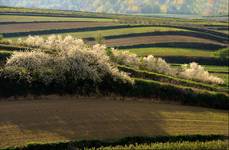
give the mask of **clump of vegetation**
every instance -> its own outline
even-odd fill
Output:
[[[112,146],[97,148],[98,150],[118,150],[123,149],[128,150],[139,149],[158,150],[173,150],[171,149],[178,150],[182,150],[186,149],[191,150],[201,150],[199,149],[206,150],[218,150],[216,149],[226,150],[227,148],[227,142],[225,141],[212,141],[208,142],[177,142],[173,143],[169,142],[165,143],[156,143],[138,144],[134,144],[122,146]],[[96,148],[92,148],[88,150],[95,150]]]
[[[187,64],[182,66],[182,71],[180,72],[180,76],[188,79],[192,79],[201,81],[215,83],[219,84],[223,84],[224,82],[223,80],[210,74],[207,70],[206,72],[203,66],[199,65],[198,64],[193,62],[188,65]]]
[[[134,54],[128,51],[124,51],[112,50],[112,54],[109,56],[113,59],[112,60],[121,65],[125,65],[133,67],[139,69],[161,73],[169,75],[181,77],[182,78],[195,80],[200,81],[213,83],[218,84],[223,84],[224,82],[223,80],[217,77],[212,75],[207,71],[200,65],[196,63],[192,63],[184,65],[180,68],[176,69],[172,68],[166,61],[161,58],[157,58],[151,55],[141,58]]]
[[[220,57],[220,59],[227,61],[229,61],[229,47],[222,49],[218,51],[217,51],[216,55]]]
[[[0,41],[4,40],[3,39],[3,35],[0,34]]]
[[[226,150],[228,145],[228,141],[226,136],[218,135],[185,135],[181,136],[165,136],[143,137],[131,137],[123,138],[118,140],[108,141],[93,140],[89,141],[76,141],[64,142],[44,144],[39,144],[33,143],[28,145],[24,147],[21,147],[7,148],[3,150],[33,150],[38,149],[61,150],[66,149],[93,150],[118,150],[122,149],[129,150],[136,149],[165,150],[169,150],[173,149],[180,150],[186,149],[191,150],[200,150],[198,149],[207,150],[214,150],[212,149],[218,150],[218,149],[222,150]]]
[[[104,40],[105,40],[101,33],[99,32],[98,32],[95,38],[96,43],[99,44],[104,44]]]
[[[112,79],[113,82],[120,81],[124,83],[133,83],[132,79],[124,72],[120,72],[116,66],[111,62],[109,56],[107,56],[106,47],[102,45],[95,45],[91,47],[85,44],[82,40],[74,38],[70,36],[64,37],[52,35],[46,40],[38,36],[34,37],[29,37],[23,41],[19,41],[21,45],[31,46],[38,48],[31,51],[21,52],[14,52],[12,56],[7,60],[5,67],[2,72],[2,76],[10,68],[17,68],[22,68],[27,73],[25,78],[30,79],[29,83],[30,82],[38,81],[45,85],[56,83],[66,86],[70,82],[76,85],[84,85],[84,83],[89,83],[95,87],[100,83],[108,79]],[[18,73],[19,75],[24,74],[19,71],[15,72],[10,78],[15,78],[14,75]]]

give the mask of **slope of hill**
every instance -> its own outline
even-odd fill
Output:
[[[121,13],[159,13],[182,14],[189,14],[208,15],[212,15],[227,14],[228,10],[228,0],[190,0],[150,0],[93,0],[95,1],[87,0],[39,0],[35,1],[25,0],[10,0],[12,1],[4,0],[0,0],[0,5],[9,6],[25,7],[34,8],[47,8],[51,9],[72,10],[89,11],[98,12]]]

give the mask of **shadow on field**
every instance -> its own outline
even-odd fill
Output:
[[[166,43],[162,43],[146,44],[129,45],[125,46],[116,46],[116,48],[121,49],[125,49],[142,48],[147,48],[158,47],[163,48],[161,47],[178,48],[188,48],[197,49],[201,49],[209,51],[213,51],[223,48],[225,48],[225,46],[219,45],[208,43],[203,43],[187,42],[168,42]]]
[[[47,101],[42,100],[36,101],[26,101],[4,102],[0,102],[0,146],[12,146],[20,144],[24,144],[30,142],[41,142],[76,139],[111,139],[132,136],[144,136],[163,135],[167,135],[166,131],[162,128],[164,122],[163,118],[158,111],[153,109],[152,105],[148,105],[147,103],[140,103],[105,100],[99,100],[97,99],[91,100],[86,99],[73,101],[69,99],[64,101],[60,100],[51,99]]]

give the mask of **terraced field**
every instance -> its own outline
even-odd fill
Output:
[[[149,92],[156,90],[162,92],[170,89],[170,95],[174,90],[182,91],[181,93],[194,99],[199,93],[204,99],[202,104],[202,98],[197,106],[203,106],[204,102],[209,100],[204,96],[211,94],[209,97],[213,99],[218,96],[223,100],[227,100],[229,83],[228,78],[229,71],[228,62],[220,58],[216,54],[221,48],[228,47],[228,37],[225,29],[228,29],[228,22],[222,21],[214,21],[201,19],[193,20],[182,18],[139,17],[124,15],[63,11],[15,8],[2,8],[0,11],[0,35],[3,34],[3,40],[0,40],[0,68],[4,65],[6,59],[15,51],[21,51],[28,50],[26,47],[10,44],[5,41],[9,39],[13,41],[31,35],[38,35],[45,37],[51,34],[59,34],[64,36],[71,35],[75,37],[83,38],[89,44],[94,44],[98,42],[96,39],[101,37],[103,43],[110,47],[115,47],[120,49],[130,51],[141,57],[151,55],[160,56],[173,63],[172,66],[177,67],[181,65],[181,62],[189,63],[194,61],[206,66],[206,70],[223,79],[225,83],[221,85],[200,82],[148,71],[133,68],[125,66],[119,66],[119,70],[125,71],[138,83],[145,83],[141,86],[150,87],[149,85],[155,85]],[[31,98],[31,97],[18,98],[18,102],[13,98],[9,98],[7,102],[5,98],[0,99],[0,148],[12,146],[22,146],[31,142],[36,143],[44,143],[74,140],[109,139],[119,139],[123,137],[134,136],[177,135],[191,135],[198,134],[203,135],[218,134],[228,136],[228,112],[225,110],[221,110],[198,107],[184,106],[180,105],[182,101],[173,102],[169,99],[150,98],[146,99],[133,98],[105,97],[84,98],[67,96],[63,97],[51,95],[53,96]],[[210,104],[218,104],[218,101],[213,100]],[[164,92],[167,97],[171,96]]]
[[[108,22],[102,22],[92,21],[94,22],[86,21],[81,21],[75,22],[71,21],[73,22],[48,22],[24,23],[8,23],[0,24],[0,33],[4,33],[21,32],[37,31],[42,30],[59,29],[77,28],[84,28],[100,26],[110,26],[115,24],[116,23]]]
[[[124,38],[107,40],[106,39],[105,44],[112,47],[121,47],[120,49],[126,48],[143,47],[159,47],[157,46],[164,47],[173,47],[188,48],[192,48],[194,47],[202,49],[211,50],[222,48],[224,45],[218,42],[213,41],[199,38],[182,36],[170,36],[164,35],[166,36],[146,36],[138,37]],[[180,42],[180,46],[179,44]]]
[[[124,49],[130,51],[138,55],[139,56],[146,56],[150,55],[159,56],[179,56],[196,57],[215,57],[214,52],[215,51],[208,51],[199,49],[185,48],[170,48],[166,47],[164,48],[156,47],[158,48],[153,47],[155,48],[140,48]]]
[[[0,15],[0,22],[34,22],[51,21],[62,21],[60,22],[69,21],[74,21],[72,22],[79,21],[94,21],[92,22],[96,21],[109,22],[113,21],[112,19],[100,18],[88,18],[84,17],[86,18],[78,17],[79,18],[75,17],[58,17],[42,16],[29,16],[13,15]]]
[[[45,100],[40,99],[23,101],[13,101],[15,102],[0,101],[0,147],[17,146],[26,144],[30,142],[42,143],[81,139],[94,139],[95,136],[98,139],[112,139],[130,136],[143,136],[166,135],[176,135],[185,134],[189,135],[198,134],[206,135],[213,134],[217,134],[228,135],[228,119],[227,112],[218,110],[194,107],[183,106],[171,104],[157,104],[150,102],[152,100],[146,100],[149,102],[139,101],[139,102],[128,99],[124,101],[116,100],[116,101],[111,98],[85,98],[63,97],[54,97],[46,97]]]

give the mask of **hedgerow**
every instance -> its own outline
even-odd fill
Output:
[[[119,53],[117,50],[107,50],[104,45],[87,46],[82,40],[68,36],[64,38],[60,36],[53,35],[45,39],[38,37],[30,37],[22,42],[22,45],[30,46],[34,48],[32,51],[16,52],[8,59],[5,65],[0,71],[0,96],[12,96],[34,94],[42,95],[43,94],[74,94],[87,95],[96,94],[109,95],[113,93],[119,95],[124,96],[147,97],[167,99],[187,104],[217,108],[226,109],[228,108],[228,95],[220,92],[212,92],[201,90],[197,90],[189,87],[185,87],[186,83],[179,81],[182,85],[174,85],[171,83],[163,83],[156,81],[152,81],[140,79],[133,79],[126,73],[118,70],[117,64],[123,63],[137,68],[162,72],[168,72],[174,74],[173,70],[164,60],[150,56],[142,59],[132,54]]]
[[[45,144],[30,144],[24,147],[8,148],[2,150],[41,150],[45,149],[50,150],[60,150],[83,149],[97,149],[105,147],[114,147],[121,146],[119,147],[126,146],[136,145],[143,144],[147,144],[147,145],[160,143],[164,145],[165,146],[169,143],[173,144],[180,143],[189,143],[189,141],[191,145],[193,145],[192,143],[200,142],[207,143],[212,142],[216,145],[215,141],[220,141],[224,143],[224,144],[221,145],[221,147],[225,147],[226,140],[229,138],[227,136],[219,135],[185,135],[181,136],[164,136],[144,137],[129,137],[117,140],[109,140],[103,141],[95,140],[85,141],[87,140],[79,141],[64,142]],[[209,147],[209,149],[211,148],[213,147]]]
[[[148,71],[152,71],[169,75],[181,77],[186,79],[190,79],[198,81],[217,84],[222,84],[225,82],[220,78],[212,75],[207,71],[200,65],[194,62],[189,64],[183,65],[182,68],[176,69],[172,68],[166,61],[161,58],[157,58],[151,55],[141,58],[134,54],[128,51],[124,51],[112,50],[112,54],[110,56],[113,61],[121,65],[125,65],[133,67],[139,69],[143,69]]]
[[[181,85],[195,88],[204,89],[212,91],[226,91],[222,88],[217,86],[204,83],[194,81],[185,79],[178,78],[171,76],[158,73],[146,71],[147,70],[142,70],[136,69],[129,67],[121,65],[118,66],[119,70],[126,72],[132,77],[146,79],[158,81],[162,82],[169,83],[177,85]]]

